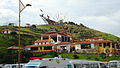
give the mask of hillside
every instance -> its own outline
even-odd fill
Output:
[[[21,32],[21,37],[22,41],[24,40],[26,41],[25,45],[33,44],[32,43],[33,41],[37,39],[40,39],[40,34],[47,33],[45,32],[52,31],[63,31],[67,33],[69,35],[76,41],[76,40],[79,41],[79,39],[88,38],[95,37],[99,37],[103,38],[107,40],[110,40],[115,42],[119,41],[120,43],[120,38],[111,34],[109,34],[102,32],[89,28],[86,26],[82,24],[78,25],[79,24],[75,24],[72,22],[67,22],[62,25],[44,25],[32,26],[28,28],[29,27],[21,27],[20,34]],[[17,34],[13,35],[15,34],[4,34],[2,33],[3,29],[10,29],[14,32],[17,32],[18,34],[18,27],[16,26],[0,26],[0,33],[1,31],[0,36],[0,42],[3,42],[1,43],[0,44],[0,45],[9,46],[15,45],[16,44],[18,40],[17,41],[18,36]],[[6,42],[10,44],[5,44]],[[32,42],[30,41],[28,40],[32,40]],[[12,42],[13,40],[14,42],[14,43]]]
[[[72,22],[65,22],[64,24],[63,22],[61,26],[61,24],[57,25],[39,25],[37,26],[33,25],[30,27],[21,27],[20,31],[21,39],[21,45],[24,46],[34,44],[33,42],[36,40],[40,39],[40,34],[47,33],[45,32],[52,31],[63,31],[65,32],[72,37],[74,41],[79,41],[81,39],[86,38],[97,37],[101,37],[107,40],[111,40],[115,42],[119,41],[120,43],[120,38],[113,35],[102,32],[89,28],[86,26],[82,24],[78,25],[79,24],[75,24]],[[11,54],[11,53],[13,53],[6,49],[9,47],[12,46],[18,46],[18,27],[16,26],[0,26],[0,56],[1,60],[0,58],[0,63],[13,63],[14,61],[12,59],[13,55],[12,57]],[[3,33],[4,29],[8,29],[12,30],[12,32],[8,34],[5,34]],[[9,61],[5,62],[7,61],[5,60],[11,60]]]
[[[72,22],[73,23],[69,22],[67,23],[66,23],[63,25],[40,25],[35,28],[42,29],[54,30],[59,31],[63,31],[67,33],[69,35],[75,40],[77,40],[85,38],[98,37],[100,37],[107,40],[110,40],[115,42],[119,41],[120,43],[120,38],[111,34],[103,33],[105,32],[100,32],[100,31],[89,28],[86,26],[82,24],[78,25],[79,24],[75,24]]]
[[[40,38],[40,34],[47,33],[45,32],[52,31],[61,31],[65,32],[69,35],[75,40],[78,40],[84,38],[98,37],[105,38],[103,39],[114,41],[114,42],[119,41],[120,43],[120,38],[111,34],[108,34],[103,32],[97,31],[99,30],[92,29],[82,24],[79,25],[74,23],[75,22],[64,22],[66,23],[62,23],[62,25],[39,25],[35,26],[35,25],[28,28],[29,27],[21,27],[20,33],[22,34],[35,36],[39,36]],[[16,26],[12,27],[14,26],[0,26],[0,33],[3,29],[7,28],[8,29],[12,29],[12,30],[17,32],[18,34],[18,27]]]

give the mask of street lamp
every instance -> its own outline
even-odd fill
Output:
[[[31,4],[26,4],[26,6],[24,6],[24,4],[20,1],[22,0],[19,0],[19,24],[18,29],[19,35],[18,44],[19,48],[18,55],[18,68],[20,68],[21,56],[21,48],[20,50],[21,45],[20,42],[21,44],[20,37],[20,23],[21,21],[20,16],[22,15],[20,15],[23,10],[28,6],[31,6]]]

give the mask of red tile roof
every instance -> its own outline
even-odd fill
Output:
[[[33,43],[38,43],[45,42],[49,42],[49,40],[37,40]]]
[[[47,46],[54,46],[56,44],[45,44],[41,45],[29,45],[25,47],[36,47]]]
[[[58,45],[70,44],[70,42],[62,42],[60,43],[55,44]]]
[[[86,41],[80,42],[76,42],[76,44],[84,44],[97,43],[108,43],[112,41],[104,40],[98,40],[96,41]]]
[[[10,47],[6,48],[8,49],[24,49],[22,47],[12,46]]]

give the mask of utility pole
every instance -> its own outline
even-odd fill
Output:
[[[21,47],[20,34],[20,28],[21,20],[20,16],[21,18],[21,13],[27,6],[31,6],[31,4],[26,4],[26,6],[24,6],[24,4],[20,1],[22,0],[19,0],[19,14],[18,23],[19,21],[18,30],[18,34],[19,32],[18,37],[18,44],[19,48],[18,53],[18,68],[20,68],[21,58],[21,51],[22,53]]]

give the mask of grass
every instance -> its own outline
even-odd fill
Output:
[[[62,58],[74,59],[73,55],[77,55],[79,57],[76,59],[81,60],[91,60],[95,61],[93,60],[98,61],[107,61],[116,60],[120,60],[120,56],[116,56],[114,55],[110,56],[106,55],[87,55],[83,54],[85,55],[81,54],[74,54],[70,53],[72,54],[68,53],[70,54],[66,53],[68,54],[58,54],[62,56]],[[47,54],[40,57],[47,58],[54,58],[54,56],[52,55]]]
[[[52,25],[41,25],[36,27],[39,29],[50,29],[50,28],[55,26]]]
[[[41,57],[45,58],[54,58],[54,56],[52,55],[45,55]]]
[[[21,30],[31,32],[33,32],[29,30],[31,29],[27,28],[21,28]]]

